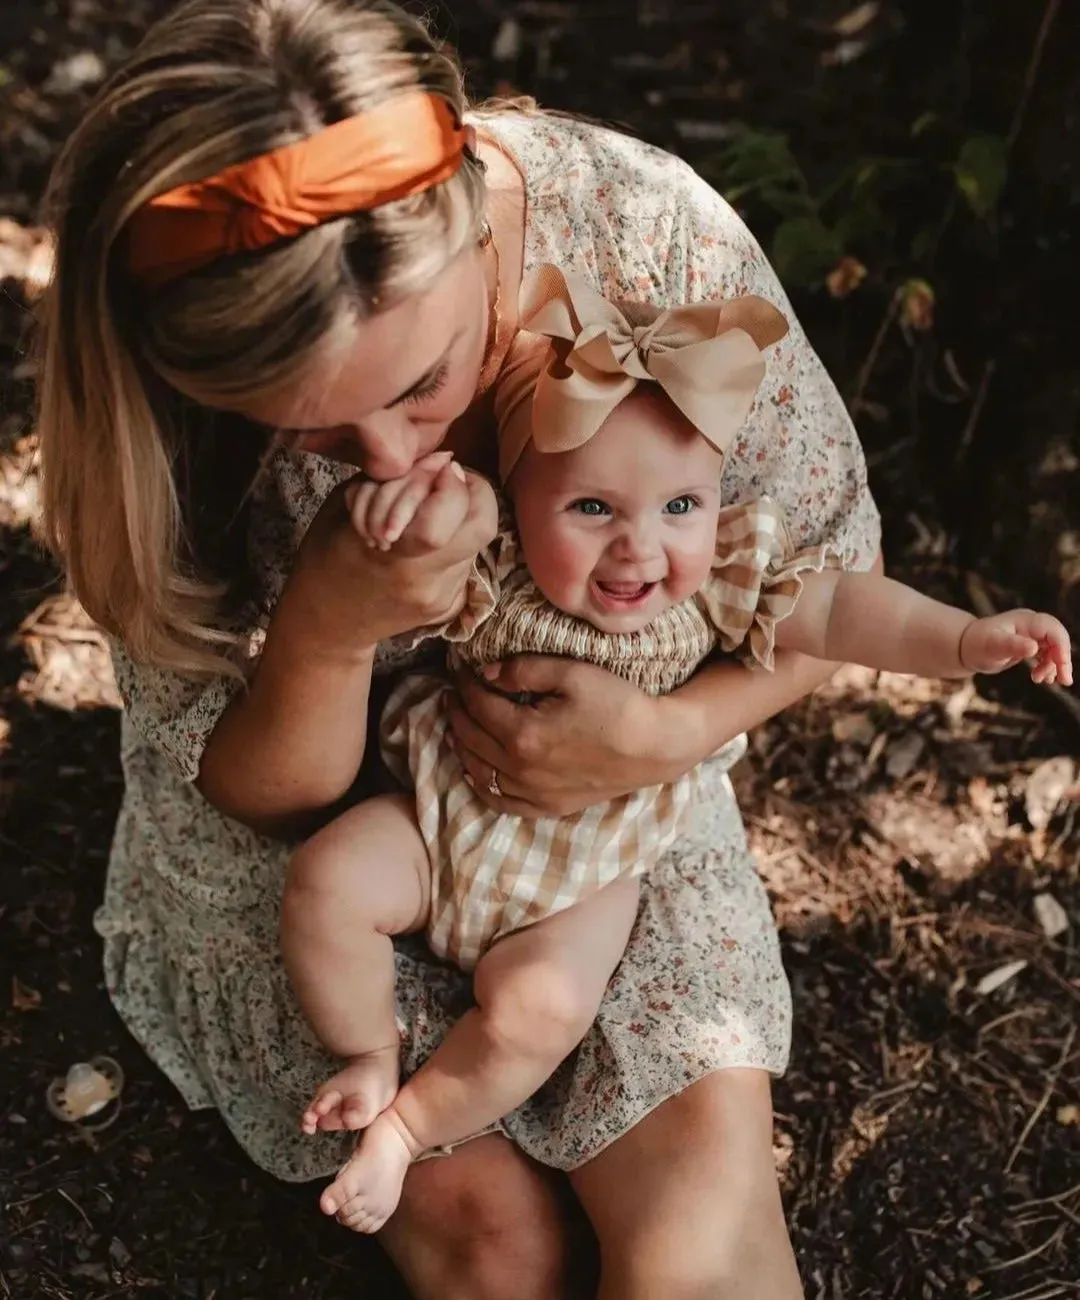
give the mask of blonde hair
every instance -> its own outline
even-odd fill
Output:
[[[188,673],[235,672],[225,599],[239,575],[208,562],[215,550],[200,534],[227,535],[246,491],[235,475],[230,518],[207,522],[210,505],[194,497],[199,478],[208,482],[239,456],[250,479],[267,450],[248,427],[213,412],[213,404],[260,396],[295,377],[344,322],[420,290],[480,233],[484,195],[482,164],[470,153],[454,178],[420,195],[323,225],[261,252],[229,257],[152,292],[137,285],[125,271],[123,230],[131,215],[152,196],[310,135],[321,127],[417,88],[443,96],[460,117],[466,109],[460,71],[452,56],[435,45],[426,28],[389,0],[187,0],[152,28],[126,66],[104,87],[56,163],[45,204],[57,243],[56,271],[39,309],[39,422],[46,538],[65,564],[73,589],[91,616],[138,661]]]

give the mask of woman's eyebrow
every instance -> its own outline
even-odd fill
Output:
[[[459,328],[450,339],[442,352],[439,356],[416,381],[387,404],[387,409],[396,406],[406,400],[416,392],[425,386],[444,363],[448,354],[461,336],[463,329]]]

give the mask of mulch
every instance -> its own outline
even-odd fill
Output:
[[[1075,694],[1034,690],[1019,673],[974,684],[929,683],[848,668],[829,687],[756,733],[735,782],[781,926],[797,1011],[792,1069],[777,1088],[775,1149],[796,1249],[811,1300],[1046,1300],[1080,1295],[1080,719]],[[936,323],[925,333],[890,325],[895,268],[871,267],[866,283],[840,301],[819,290],[795,295],[803,321],[859,415],[893,572],[927,591],[980,611],[1022,601],[1054,609],[1080,629],[1078,386],[1057,299],[1077,269],[1075,165],[1080,94],[1072,68],[1079,31],[1069,6],[978,7],[963,3],[705,4],[465,0],[438,10],[439,25],[463,51],[475,93],[528,89],[548,104],[620,121],[709,168],[733,118],[786,131],[811,172],[901,148],[919,114],[934,108],[980,131],[1020,125],[998,221],[985,238],[946,232],[933,273]],[[38,485],[23,328],[47,258],[34,218],[47,166],[103,71],[121,57],[165,0],[9,0],[0,21],[0,613],[0,1063],[0,1300],[103,1300],[107,1297],[383,1299],[404,1295],[378,1251],[321,1220],[312,1187],[283,1187],[251,1167],[214,1114],[191,1114],[128,1036],[106,1000],[93,921],[120,793],[117,703],[103,640],[61,588],[34,535]],[[49,1083],[75,1062],[106,1053],[127,1077],[117,1122],[97,1134],[57,1122],[45,1104]],[[912,224],[939,217],[932,185]],[[1046,17],[1053,20],[1038,62],[1031,55]],[[769,213],[747,211],[768,236]]]

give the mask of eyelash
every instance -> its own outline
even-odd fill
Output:
[[[415,404],[434,397],[445,385],[449,376],[449,366],[447,362],[443,362],[433,374],[419,387],[402,400],[404,404]]]

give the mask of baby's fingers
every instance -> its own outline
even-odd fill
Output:
[[[414,525],[409,534],[409,539],[431,551],[440,550],[459,534],[469,514],[470,498],[465,471],[456,462],[450,462],[436,475],[428,495],[416,511]]]
[[[984,653],[988,659],[1005,664],[1016,664],[1035,656],[1039,650],[1039,643],[1033,638],[1007,628],[994,628],[987,633],[984,645]]]
[[[431,492],[438,474],[451,460],[451,452],[432,453],[421,459],[402,477],[377,484],[367,512],[366,529],[373,543],[385,551],[399,539]]]
[[[1070,687],[1073,683],[1071,640],[1067,629],[1057,618],[1045,613],[1025,612],[1023,618],[1017,621],[1017,631],[1036,640],[1036,649],[1033,653],[1032,680],[1038,684],[1058,683]]]
[[[1073,686],[1073,675],[1070,643],[1067,636],[1062,639],[1047,637],[1040,647],[1031,672],[1032,681],[1038,684],[1048,684],[1059,683],[1067,688]]]

